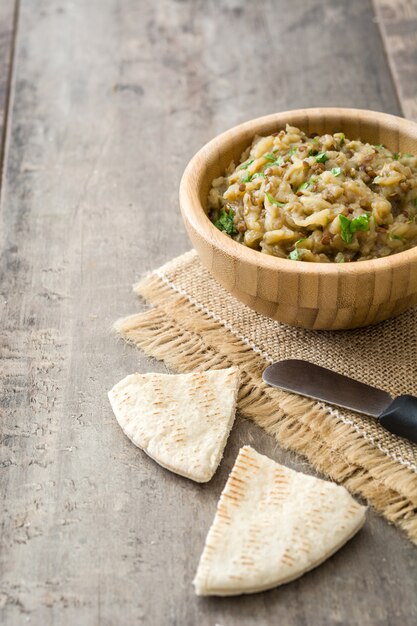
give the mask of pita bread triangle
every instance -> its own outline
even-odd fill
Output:
[[[213,523],[209,531],[193,584],[198,595],[235,595],[263,591],[293,580],[322,562],[337,550],[357,532],[364,522],[366,508],[358,504],[344,488],[333,483],[297,472],[277,463],[248,446],[243,446],[240,451],[219,501]]]
[[[171,471],[198,482],[207,482],[212,478],[221,460],[226,442],[234,421],[237,396],[239,385],[238,368],[227,369],[176,375],[152,373],[144,374],[135,373],[126,377],[114,386],[108,395],[112,408],[121,428],[133,443],[144,451],[158,463]]]

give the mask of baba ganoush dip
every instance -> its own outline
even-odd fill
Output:
[[[302,130],[287,125],[286,129],[266,137],[257,137],[242,155],[239,165],[232,162],[224,175],[213,181],[208,200],[208,213],[215,226],[240,243],[263,253],[293,260],[316,262],[348,262],[379,258],[409,249],[417,244],[417,157],[411,154],[393,153],[383,145],[371,145],[358,139],[352,140],[341,133],[307,136]]]

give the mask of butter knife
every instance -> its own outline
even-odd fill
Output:
[[[266,368],[263,374],[263,380],[269,385],[357,412],[376,418],[380,425],[392,433],[417,443],[417,397],[410,395],[401,395],[394,399],[386,392],[333,371],[304,360],[291,359],[276,362]]]

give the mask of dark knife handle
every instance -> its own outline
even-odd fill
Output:
[[[417,397],[410,395],[403,395],[394,399],[390,405],[382,412],[378,419],[380,424],[389,431],[397,435],[405,438],[417,444]]]

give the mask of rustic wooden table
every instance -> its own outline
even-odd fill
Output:
[[[417,119],[417,5],[411,0],[352,0],[265,0],[261,2],[193,0],[147,2],[143,0],[0,0],[0,106],[2,182],[1,231],[1,452],[0,622],[6,626],[25,624],[82,626],[132,624],[192,626],[299,625],[414,625],[417,621],[417,552],[401,533],[371,512],[365,529],[332,559],[296,582],[264,594],[231,599],[200,599],[194,595],[191,582],[215,505],[240,444],[253,442],[257,449],[296,468],[311,471],[307,464],[278,448],[275,442],[252,424],[238,419],[223,464],[212,482],[201,487],[165,471],[130,444],[116,424],[105,391],[128,372],[165,369],[110,335],[112,321],[139,308],[130,287],[141,274],[189,248],[177,208],[177,189],[182,170],[193,153],[212,136],[244,120],[278,110],[318,105],[366,107]]]

